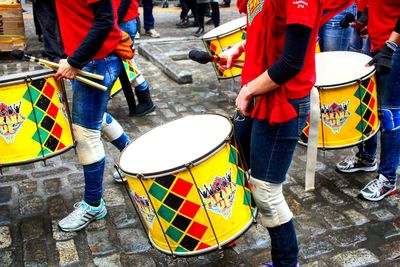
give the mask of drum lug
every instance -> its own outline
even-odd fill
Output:
[[[223,259],[224,257],[224,252],[222,247],[220,246],[218,246],[218,251],[220,255],[220,259]]]

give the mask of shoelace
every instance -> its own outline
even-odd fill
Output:
[[[376,192],[380,192],[381,188],[384,186],[385,182],[386,181],[382,181],[379,177],[378,179],[373,180],[371,184],[368,187],[371,191]]]
[[[90,210],[90,209],[89,205],[84,202],[81,201],[74,204],[74,210],[70,215],[71,219],[79,219],[84,213],[85,212]]]

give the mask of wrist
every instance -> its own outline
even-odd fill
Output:
[[[385,46],[389,48],[394,51],[396,50],[398,46],[396,42],[389,40],[388,39],[385,43]]]
[[[245,93],[246,97],[252,97],[252,94],[249,88],[249,83],[246,83],[243,88],[243,89]]]

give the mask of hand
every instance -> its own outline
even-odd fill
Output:
[[[67,61],[67,59],[61,59],[59,63],[59,67],[57,72],[55,75],[56,80],[59,81],[64,78],[67,79],[71,80],[75,78],[76,74],[78,71],[79,70],[75,68],[70,65]]]
[[[392,67],[392,56],[397,45],[393,42],[387,41],[381,50],[375,55],[371,61],[367,63],[367,66],[370,66],[374,64],[376,65],[376,70],[377,74],[385,74],[389,73]]]
[[[230,48],[227,49],[218,55],[221,58],[225,58],[226,60],[226,65],[220,64],[227,69],[231,69],[233,66],[234,60],[240,57],[243,52],[244,52],[243,43],[239,43]]]
[[[241,89],[237,98],[235,102],[237,110],[242,114],[246,116],[248,116],[250,113],[250,103],[251,103],[253,98],[249,91],[248,87],[248,83],[241,88]]]

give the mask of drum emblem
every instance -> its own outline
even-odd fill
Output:
[[[155,212],[154,211],[150,205],[149,199],[146,197],[141,196],[139,195],[135,192],[132,193],[134,193],[133,196],[136,203],[139,208],[141,213],[146,221],[149,227],[151,228],[153,224],[155,216]]]
[[[348,101],[344,103],[339,103],[333,102],[329,105],[323,104],[321,108],[321,116],[323,123],[331,129],[335,134],[339,133],[341,129],[346,122],[350,116],[351,114],[348,109],[350,102],[350,100],[346,100]]]
[[[207,209],[224,217],[224,219],[228,219],[232,214],[232,208],[234,200],[236,193],[236,184],[232,182],[232,178],[231,176],[232,170],[231,169],[222,177],[216,176],[211,184],[207,185],[203,185],[204,191],[200,188],[198,189],[204,201],[205,205]]]
[[[20,113],[22,103],[20,100],[19,103],[10,105],[0,102],[0,134],[3,138],[7,144],[13,143],[16,136],[19,130],[24,122],[26,118]]]
[[[257,14],[261,11],[263,6],[264,0],[249,0],[247,4],[248,21],[249,25],[251,24]]]

